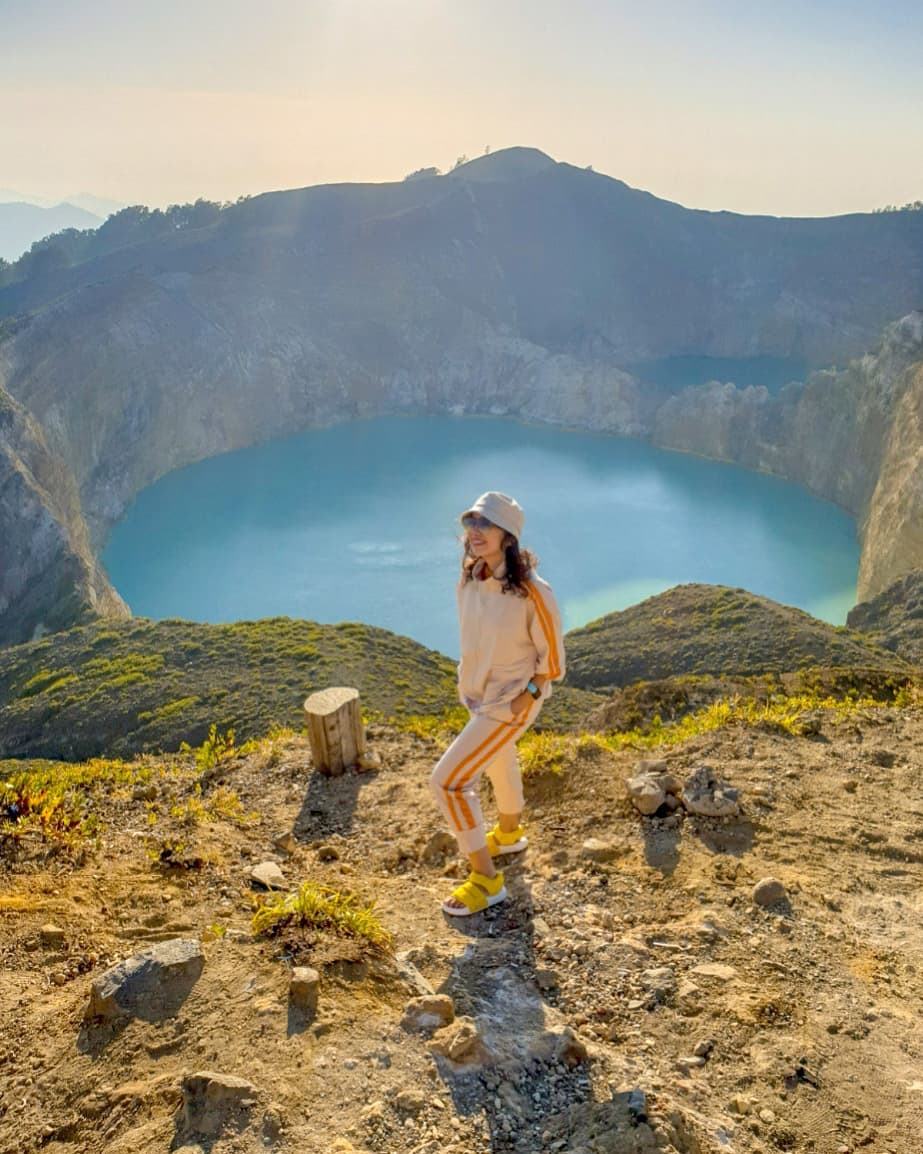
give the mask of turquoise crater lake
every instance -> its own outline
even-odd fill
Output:
[[[408,636],[452,656],[458,653],[454,590],[460,552],[456,515],[484,489],[500,489],[514,494],[527,511],[524,541],[540,556],[540,572],[556,588],[567,630],[678,584],[700,582],[739,586],[839,624],[855,600],[858,550],[854,521],[842,510],[778,479],[686,455],[657,450],[642,442],[483,418],[419,417],[350,422],[214,458],[171,473],[140,494],[112,534],[103,558],[115,586],[137,615],[219,622],[285,615],[325,622],[362,621]]]

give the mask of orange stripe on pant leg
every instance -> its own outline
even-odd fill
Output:
[[[457,787],[459,792],[457,799],[459,804],[467,813],[468,829],[474,828],[475,822],[469,806],[463,795],[462,791],[472,776],[477,772],[479,768],[488,763],[500,750],[510,737],[515,737],[517,730],[525,726],[528,718],[528,710],[526,718],[512,726],[496,745],[474,765],[470,767]]]
[[[465,828],[462,819],[456,815],[455,806],[457,799],[451,785],[453,779],[471,759],[476,757],[485,747],[490,744],[505,727],[501,722],[475,749],[462,757],[451,771],[441,787],[446,796],[451,818],[458,830]]]
[[[475,749],[465,755],[460,759],[446,779],[445,788],[449,788],[453,779],[472,758],[476,758],[479,753],[488,745],[492,742],[501,731],[507,728],[507,723],[500,722],[491,732]]]
[[[492,730],[487,740],[482,742],[478,747],[453,769],[445,786],[450,792],[451,799],[462,814],[457,820],[459,830],[474,830],[474,817],[465,797],[463,791],[472,774],[478,772],[478,766],[495,757],[510,734],[503,730],[509,730],[509,726],[502,722],[499,727]],[[449,782],[471,758],[483,750],[490,743],[490,748],[474,764],[470,765],[456,785],[449,785]]]

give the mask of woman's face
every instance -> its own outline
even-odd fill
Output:
[[[471,552],[476,558],[480,558],[493,555],[502,552],[504,539],[506,535],[505,530],[488,522],[483,518],[475,518],[470,524],[466,525],[467,542]]]

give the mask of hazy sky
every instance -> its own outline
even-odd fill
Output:
[[[834,214],[923,198],[923,2],[915,0],[489,0],[0,0],[0,186],[49,197],[84,191],[133,203],[162,204],[204,196],[216,199],[325,182],[394,180],[421,166],[451,167],[457,157],[519,144],[541,148],[559,160],[593,168],[692,207],[792,215]]]

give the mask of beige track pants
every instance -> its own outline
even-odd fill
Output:
[[[486,847],[486,834],[478,792],[481,775],[486,772],[492,783],[499,811],[510,814],[522,811],[524,799],[521,774],[516,753],[516,743],[538,716],[544,700],[533,701],[523,714],[513,717],[507,708],[501,708],[493,716],[474,714],[437,763],[430,780],[433,796],[444,813],[463,853],[469,854]]]

